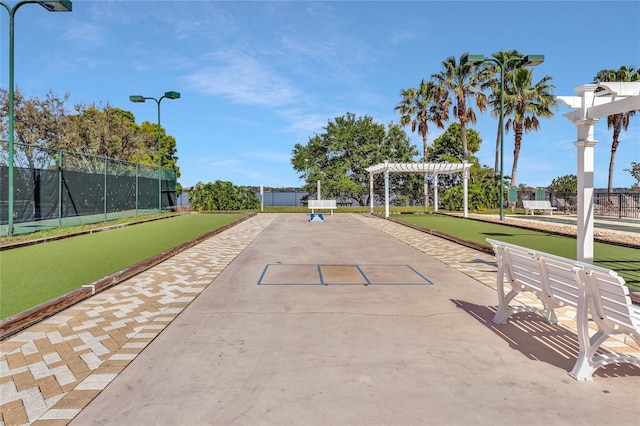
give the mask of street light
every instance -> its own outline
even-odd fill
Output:
[[[159,212],[163,211],[162,210],[161,191],[161,175],[162,161],[160,145],[161,143],[160,111],[160,104],[162,100],[166,98],[171,99],[176,99],[180,98],[180,92],[170,91],[165,93],[163,96],[158,99],[151,97],[145,97],[141,95],[133,95],[129,96],[130,101],[136,103],[143,103],[147,100],[154,100],[157,104],[158,124],[157,135],[158,157],[158,194],[159,198],[158,202]]]
[[[475,65],[489,61],[497,63],[500,67],[500,134],[499,141],[500,147],[500,203],[500,221],[504,220],[504,213],[503,206],[504,202],[503,185],[503,179],[504,173],[503,168],[504,158],[503,160],[504,142],[504,75],[506,65],[512,62],[519,62],[520,66],[537,66],[544,61],[544,55],[527,55],[523,57],[518,57],[510,58],[503,62],[495,58],[482,55],[477,55],[465,54],[461,59],[461,65]]]
[[[72,11],[72,2],[68,0],[49,1],[25,0],[17,2],[14,6],[10,6],[4,2],[0,3],[9,13],[9,82],[8,117],[9,121],[8,136],[8,237],[13,236],[14,194],[14,167],[13,163],[14,153],[14,54],[14,18],[17,11],[22,5],[32,3],[41,4],[47,11],[54,12],[68,12]]]

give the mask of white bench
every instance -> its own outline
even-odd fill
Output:
[[[549,211],[552,216],[552,210],[557,210],[557,207],[552,207],[550,201],[544,200],[522,200],[523,206],[525,209],[525,214],[528,214],[529,210],[531,213],[531,215],[534,215],[534,210]]]
[[[327,209],[331,210],[331,214],[333,217],[333,210],[337,209],[336,204],[336,200],[317,200],[309,199],[308,202],[308,208],[312,210],[312,214],[314,214],[316,209]]]
[[[596,351],[611,336],[622,334],[629,336],[640,346],[640,310],[632,304],[624,279],[613,271],[573,260],[494,240],[486,239],[493,247],[498,262],[497,285],[499,303],[497,311],[492,321],[496,323],[505,323],[512,314],[519,312],[535,312],[541,315],[551,323],[558,324],[554,308],[565,306],[574,307],[577,312],[576,323],[579,348],[579,355],[570,375],[579,381],[592,380],[593,373],[599,368],[612,363],[632,363],[640,365],[640,359],[632,355],[607,353],[596,355]],[[532,306],[512,306],[508,304],[521,292],[530,292],[535,294],[542,304],[542,309]],[[590,317],[598,328],[595,334],[589,332]],[[511,290],[505,295],[504,279],[510,284]]]

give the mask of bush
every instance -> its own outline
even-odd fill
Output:
[[[498,194],[498,188],[494,185],[489,185],[485,182],[474,182],[469,184],[468,189],[468,210],[476,212],[494,208]],[[455,211],[463,211],[464,196],[462,185],[457,185],[446,190],[441,202],[443,207],[448,210]]]
[[[188,195],[189,201],[194,211],[215,211],[246,210],[257,209],[260,204],[258,197],[251,191],[243,187],[235,186],[232,182],[219,180],[213,183],[205,183],[199,182],[189,191]]]

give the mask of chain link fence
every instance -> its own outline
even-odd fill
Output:
[[[159,207],[172,210],[176,204],[176,174],[174,170],[162,170],[161,185],[158,184],[158,167],[62,150],[15,144],[13,179],[13,234],[17,235],[56,227],[99,222],[157,212]],[[8,156],[5,151],[0,158],[0,236],[8,236],[9,219],[9,178]]]

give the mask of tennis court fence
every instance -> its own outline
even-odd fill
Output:
[[[13,173],[13,236],[56,227],[98,222],[158,212],[160,207],[164,210],[172,208],[176,205],[176,174],[174,170],[162,170],[160,180],[157,166],[62,150],[16,144]],[[0,159],[0,236],[8,236],[9,214],[9,169],[6,153]]]

